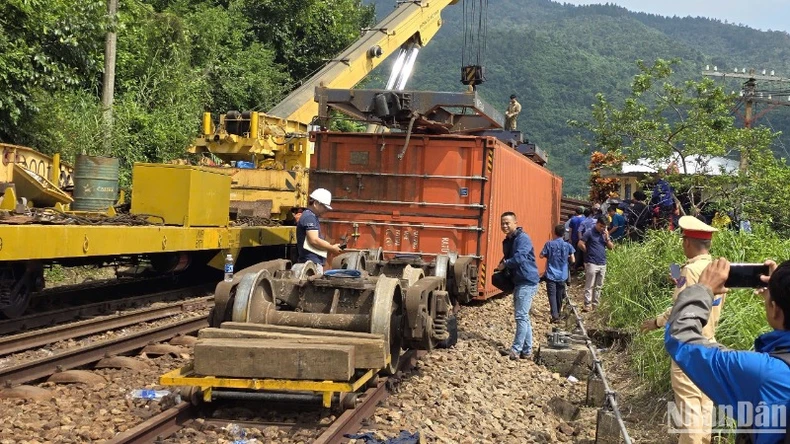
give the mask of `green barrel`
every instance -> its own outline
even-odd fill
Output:
[[[79,211],[103,211],[114,205],[118,194],[119,162],[117,158],[78,155],[74,169],[74,189],[73,193],[74,201],[71,206],[72,210]]]

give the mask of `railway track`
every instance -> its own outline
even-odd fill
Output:
[[[142,282],[119,284],[81,289],[90,293],[83,297],[82,301],[90,301],[98,299],[98,301],[27,315],[16,319],[0,320],[0,336],[68,322],[92,316],[100,316],[120,310],[137,307],[156,302],[165,302],[208,294],[212,291],[215,283],[203,283],[186,287],[173,288],[162,291],[154,291],[149,287],[154,286],[174,285],[171,283],[165,284],[159,279]],[[48,292],[49,298],[64,297],[77,300],[79,289],[69,289],[60,293],[54,291]]]
[[[78,338],[106,331],[122,328],[140,323],[147,322],[189,312],[206,307],[213,301],[213,296],[207,296],[175,303],[145,308],[129,312],[112,315],[19,334],[0,337],[0,356],[11,354],[60,341]],[[204,293],[209,290],[203,286],[197,286],[189,289],[177,290],[178,295],[191,294],[193,291],[198,294]],[[161,292],[159,296],[166,296]]]
[[[213,424],[217,425],[226,424],[230,421],[245,428],[259,428],[273,425],[282,428],[291,428],[297,425],[268,422],[225,420],[213,418],[203,418],[200,409],[188,402],[181,403],[116,436],[110,443],[116,444],[147,443],[165,439],[181,429],[195,425],[197,421],[201,420],[203,424]],[[353,408],[346,410],[341,414],[329,425],[313,424],[313,428],[317,430],[317,437],[312,444],[328,444],[340,442],[344,439],[344,435],[358,431],[363,421],[374,413],[377,405],[386,398],[389,392],[388,388],[396,379],[379,379],[375,386],[367,389],[358,399],[358,404]],[[400,372],[406,372],[412,369],[418,360],[426,352],[416,351],[407,351],[401,359]],[[300,428],[305,425],[299,424]]]
[[[58,372],[81,367],[99,361],[105,357],[126,354],[145,347],[151,343],[162,342],[177,336],[189,334],[208,326],[207,317],[205,315],[188,317],[115,338],[91,342],[85,345],[64,350],[51,355],[19,363],[8,367],[0,368],[0,382],[10,386],[36,381]],[[107,320],[99,319],[71,328],[71,334],[82,335],[84,331],[92,330],[107,331],[102,326],[112,325],[111,329],[120,324],[139,323],[142,317],[158,316],[158,319],[180,313],[188,313],[195,310],[208,308],[213,300],[212,296],[195,301],[187,301],[159,309],[141,310]],[[12,341],[5,341],[5,350],[20,348]],[[36,333],[28,336],[29,343],[41,342]],[[58,334],[57,330],[46,333],[48,342]],[[68,331],[71,326],[64,326],[63,330]]]

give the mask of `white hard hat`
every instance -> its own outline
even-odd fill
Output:
[[[325,206],[328,210],[332,210],[331,203],[331,192],[326,189],[322,188],[318,188],[313,191],[309,197]]]

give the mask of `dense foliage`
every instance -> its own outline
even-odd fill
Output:
[[[676,233],[665,231],[650,231],[644,243],[631,243],[619,244],[608,256],[608,270],[602,294],[602,311],[606,312],[608,325],[629,330],[635,333],[634,341],[630,345],[630,355],[638,371],[653,390],[660,391],[669,391],[669,370],[670,360],[663,347],[663,329],[645,334],[638,333],[638,328],[644,320],[658,315],[671,305],[673,286],[669,280],[669,265],[673,263],[683,264],[685,260],[682,252],[680,236]],[[716,337],[718,342],[735,349],[752,349],[754,337],[768,330],[762,298],[750,290],[735,290],[727,295]],[[758,263],[770,257],[780,262],[790,258],[790,241],[763,226],[757,226],[752,234],[728,231],[719,232],[714,237],[711,251],[714,257],[725,257],[734,262]]]
[[[393,9],[394,0],[121,0],[118,30],[118,75],[116,85],[116,121],[113,150],[127,165],[136,160],[161,161],[180,156],[196,132],[202,110],[222,111],[249,108],[268,109],[303,78],[357,37],[360,28],[371,24],[373,9],[361,6],[359,1],[375,4],[380,17]],[[489,0],[485,63],[488,82],[479,88],[484,99],[503,110],[511,93],[517,93],[524,108],[519,124],[527,136],[550,154],[549,166],[565,178],[565,194],[588,195],[587,159],[594,147],[583,147],[566,121],[586,118],[597,93],[602,92],[611,100],[623,99],[629,93],[629,81],[636,72],[634,60],[683,59],[677,70],[682,79],[698,79],[705,64],[717,65],[721,71],[743,66],[774,69],[779,75],[790,76],[790,35],[780,32],[764,32],[701,18],[670,18],[634,13],[613,5],[576,6],[544,0]],[[4,0],[0,5],[0,141],[30,145],[45,152],[62,151],[69,157],[77,152],[101,153],[98,107],[102,81],[104,32],[107,25],[104,0]],[[420,54],[410,88],[460,91],[460,61],[463,48],[463,9],[460,2],[443,11],[444,26]],[[790,126],[787,107],[768,112],[760,121],[779,130]],[[790,130],[771,147],[784,154],[784,144],[790,144]],[[727,84],[727,92],[739,86]]]
[[[567,120],[582,120],[588,117],[597,93],[604,93],[611,102],[621,101],[630,93],[632,77],[639,73],[635,60],[645,60],[648,65],[658,58],[683,60],[675,69],[678,81],[701,80],[701,72],[708,65],[717,65],[719,71],[732,72],[733,68],[774,69],[779,76],[790,77],[790,35],[783,32],[763,32],[746,27],[704,18],[667,18],[650,14],[634,13],[615,5],[576,6],[545,0],[488,0],[488,37],[485,61],[488,82],[478,88],[486,101],[504,111],[510,94],[517,93],[523,108],[518,127],[550,155],[548,166],[565,178],[564,193],[587,196],[588,173],[587,168],[590,152],[599,148],[583,146],[576,137],[577,131],[566,124]],[[452,25],[463,23],[461,2],[443,11],[445,25],[420,55],[410,87],[427,90],[462,90],[459,80],[463,39],[462,27]],[[790,128],[790,107],[781,107],[766,114],[757,122],[779,131]],[[786,130],[771,148],[777,153],[789,158],[785,146],[790,146],[790,131]],[[374,0],[379,15],[392,10],[393,0]],[[727,82],[725,92],[737,91],[740,84]]]
[[[119,1],[117,70],[112,151],[106,153],[101,142],[100,98],[104,55],[104,35],[108,23],[105,0],[9,0],[0,2],[0,114],[0,141],[30,145],[48,154],[59,150],[68,160],[78,153],[113,155],[122,160],[122,183],[128,184],[129,166],[136,161],[165,161],[181,156],[197,132],[202,111],[224,112],[230,109],[268,109],[274,105],[300,80],[357,38],[362,27],[371,25],[374,8],[361,6],[359,0],[292,0],[270,1],[238,0],[167,0]]]
[[[590,118],[584,122],[570,121],[571,125],[589,130],[588,145],[601,148],[612,158],[648,165],[665,176],[673,186],[680,203],[680,212],[697,215],[704,211],[711,215],[716,210],[733,215],[737,220],[746,219],[772,224],[773,228],[786,232],[790,231],[790,214],[777,203],[790,197],[786,184],[790,171],[784,161],[775,158],[768,149],[777,135],[766,127],[740,128],[734,125],[734,119],[729,110],[732,98],[710,79],[678,81],[672,76],[674,63],[658,59],[651,65],[638,61],[639,73],[633,77],[631,93],[621,103],[613,104],[601,93],[597,94]],[[591,197],[599,201],[606,197],[593,195],[603,185],[596,181],[605,181],[591,165]],[[721,159],[731,159],[728,164]]]

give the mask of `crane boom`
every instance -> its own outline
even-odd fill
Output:
[[[395,52],[403,45],[412,42],[424,47],[442,26],[441,12],[446,6],[454,4],[459,0],[424,0],[412,2],[399,2],[396,9],[373,28],[363,30],[363,35],[348,48],[329,63],[300,87],[294,91],[268,112],[268,114],[303,123],[310,123],[317,114],[318,104],[314,101],[315,87],[320,86],[336,89],[345,89],[352,88],[383,61],[386,57]]]
[[[187,150],[192,153],[209,153],[232,166],[251,166],[252,168],[232,168],[231,211],[240,214],[247,212],[256,216],[269,217],[273,215],[283,218],[289,208],[305,205],[308,192],[308,172],[310,157],[308,126],[318,114],[318,105],[314,100],[315,88],[319,86],[330,88],[352,88],[388,56],[402,48],[413,48],[425,45],[431,40],[442,25],[441,12],[446,6],[455,4],[460,0],[399,0],[395,10],[372,28],[363,30],[361,37],[267,113],[255,111],[230,111],[220,115],[218,124],[213,121],[211,113],[204,113],[201,134]],[[266,215],[260,212],[260,208],[268,208]]]

